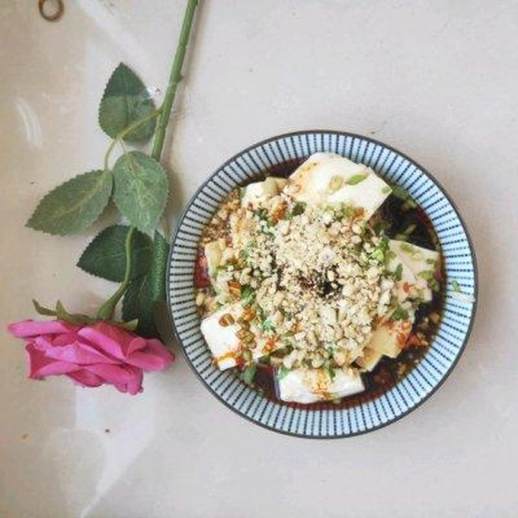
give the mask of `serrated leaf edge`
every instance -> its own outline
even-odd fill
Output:
[[[106,131],[101,123],[101,109],[102,103],[106,96],[107,90],[110,82],[115,73],[120,69],[126,69],[130,73],[134,75],[141,83],[145,90],[148,94],[148,96],[152,103],[153,109],[157,109],[155,103],[152,97],[149,93],[149,89],[139,75],[123,62],[119,62],[117,66],[112,72],[108,80],[105,85],[99,104],[97,112],[97,121],[99,126],[105,135],[112,139],[117,137],[113,137]],[[124,140],[129,143],[140,144],[145,144],[152,138],[152,134],[149,138],[141,139],[129,139],[125,136]],[[155,127],[156,130],[156,124]]]
[[[50,235],[57,236],[64,236],[77,234],[85,230],[95,222],[99,217],[108,204],[113,191],[113,176],[110,171],[106,171],[101,169],[97,169],[81,173],[61,183],[45,194],[40,200],[29,218],[25,224],[25,227]],[[76,231],[72,232],[53,232],[41,227],[33,226],[32,222],[38,210],[44,201],[56,191],[68,183],[73,181],[81,176],[99,172],[109,174],[111,178],[111,188],[105,204],[94,219]],[[103,178],[101,174],[99,178]],[[91,199],[92,195],[88,198]]]

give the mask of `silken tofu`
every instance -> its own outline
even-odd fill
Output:
[[[439,252],[421,247],[402,241],[394,240],[390,240],[389,248],[396,253],[398,258],[413,274],[415,278],[415,287],[420,293],[420,298],[425,302],[429,302],[432,298],[432,290],[430,287],[429,279],[433,277],[437,268],[440,255]]]
[[[314,153],[290,176],[290,191],[296,200],[314,205],[327,205],[344,204],[363,209],[362,219],[368,220],[390,194],[391,188],[373,170],[362,164],[357,164],[339,155],[331,153]]]
[[[367,347],[390,358],[394,358],[398,356],[405,344],[412,330],[415,312],[409,308],[407,311],[407,318],[394,320],[389,316],[380,321],[373,333]]]
[[[242,354],[241,344],[238,335],[239,328],[237,324],[233,323],[228,323],[228,314],[232,319],[236,323],[243,310],[242,306],[237,303],[222,308],[202,320],[201,325],[201,331],[218,367],[223,370],[234,367],[238,364]],[[256,346],[252,353],[252,357],[255,361],[282,346],[282,342],[277,342],[270,338],[262,336],[256,336],[255,340]]]
[[[363,382],[359,374],[347,373],[343,370],[336,370],[332,380],[328,371],[324,369],[308,369],[300,368],[289,371],[283,375],[276,374],[276,384],[279,398],[284,401],[289,402],[305,403],[305,404],[336,399],[361,392],[365,389]]]
[[[233,367],[237,365],[237,359],[239,355],[240,343],[239,339],[237,335],[238,327],[236,324],[222,325],[222,317],[227,314],[233,314],[234,319],[237,321],[237,315],[238,305],[231,307],[224,307],[202,320],[201,325],[201,331],[213,356],[218,367],[222,370]]]

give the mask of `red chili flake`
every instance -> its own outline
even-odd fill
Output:
[[[210,280],[208,272],[208,265],[207,260],[203,251],[199,250],[196,258],[194,270],[194,286],[199,289],[205,288],[210,286]]]
[[[419,338],[415,333],[411,333],[408,338],[405,344],[404,345],[405,348],[414,346],[419,347],[423,345],[423,344]]]

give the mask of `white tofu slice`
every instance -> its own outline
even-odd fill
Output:
[[[327,401],[362,392],[365,388],[360,374],[348,374],[342,370],[336,370],[334,379],[332,381],[328,372],[323,369],[311,369],[299,368],[289,372],[280,379],[276,378],[278,393],[280,400],[307,404],[322,401]]]
[[[244,193],[241,202],[242,206],[245,206],[249,204],[256,206],[279,193],[288,181],[284,178],[268,177],[264,181],[252,183],[248,185],[244,188]]]
[[[411,332],[415,317],[414,311],[408,309],[409,318],[405,320],[391,320],[389,317],[381,321],[374,330],[367,348],[391,358],[395,358],[399,355],[407,340]]]
[[[439,257],[438,252],[419,247],[402,241],[389,240],[389,249],[396,255],[390,259],[387,266],[388,270],[394,272],[399,265],[401,265],[401,280],[396,282],[396,294],[398,302],[402,303],[411,298],[420,298],[426,302],[432,300],[432,292],[425,279],[419,277],[419,273],[425,271],[434,271]],[[393,321],[388,318],[383,319],[374,330],[367,348],[379,353],[394,358],[399,355],[411,332],[415,317],[415,312],[408,309],[409,319]]]
[[[240,342],[237,336],[238,326],[236,325],[222,326],[219,321],[224,314],[230,313],[237,320],[237,313],[239,313],[239,305],[225,306],[201,321],[201,331],[214,358],[218,367],[222,370],[236,366],[236,361],[239,352]]]
[[[396,271],[401,264],[401,279],[396,282],[396,296],[399,303],[403,302],[410,298],[415,298],[426,294],[421,294],[418,289],[416,276],[403,259],[400,254],[398,246],[394,240],[389,240],[389,249],[394,255],[387,264],[387,270],[392,273]]]
[[[365,348],[363,352],[363,356],[357,359],[356,358],[356,363],[361,367],[366,370],[370,372],[375,368],[383,356],[383,353],[369,348]]]
[[[362,164],[357,164],[339,155],[332,153],[315,153],[308,158],[290,177],[294,198],[312,205],[345,203],[365,210],[362,219],[368,220],[390,194],[391,189],[373,170]],[[351,184],[347,183],[361,178],[361,176],[366,177],[357,183]]]
[[[411,271],[415,278],[414,285],[419,297],[420,296],[426,303],[432,299],[432,291],[428,284],[427,280],[422,276],[426,271],[430,276],[435,271],[440,254],[436,250],[431,250],[402,241],[394,240],[390,240],[389,247],[396,254],[398,258],[406,267],[403,268],[403,274],[407,270]]]
[[[209,347],[218,367],[222,370],[237,366],[237,361],[241,353],[240,341],[237,335],[239,328],[236,324],[225,326],[221,326],[220,321],[221,317],[226,314],[231,314],[235,322],[239,318],[243,310],[240,304],[236,303],[222,308],[202,320],[201,325],[201,331]],[[256,360],[283,346],[281,342],[276,342],[267,337],[257,336],[257,345],[252,354],[253,359]]]
[[[208,272],[211,277],[213,277],[217,267],[222,263],[223,252],[225,248],[225,244],[223,239],[219,239],[208,243],[204,246],[204,251],[207,262]]]

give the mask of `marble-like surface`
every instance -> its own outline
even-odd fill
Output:
[[[265,137],[295,129],[342,129],[374,136],[407,153],[430,170],[454,197],[471,231],[478,256],[481,283],[479,311],[471,341],[451,378],[426,404],[401,421],[372,434],[339,441],[309,441],[278,435],[253,425],[229,411],[205,390],[181,357],[168,372],[147,377],[144,394],[132,399],[107,388],[87,392],[57,378],[41,383],[25,380],[23,345],[6,334],[5,323],[32,315],[31,297],[50,304],[58,297],[75,310],[90,311],[113,287],[80,271],[73,265],[93,231],[70,238],[50,237],[23,227],[37,200],[51,187],[77,173],[99,167],[108,142],[97,126],[96,109],[106,78],[121,59],[135,68],[150,86],[163,89],[184,3],[180,0],[65,0],[66,16],[54,25],[38,18],[35,0],[10,0],[0,4],[0,148],[0,246],[2,262],[0,272],[0,516],[12,518],[125,517],[345,517],[515,517],[518,513],[516,478],[518,423],[517,271],[518,127],[518,3],[513,0],[412,1],[292,0],[205,0],[198,21],[194,49],[174,115],[174,137],[164,158],[172,177],[171,221],[205,177],[232,154]]]

